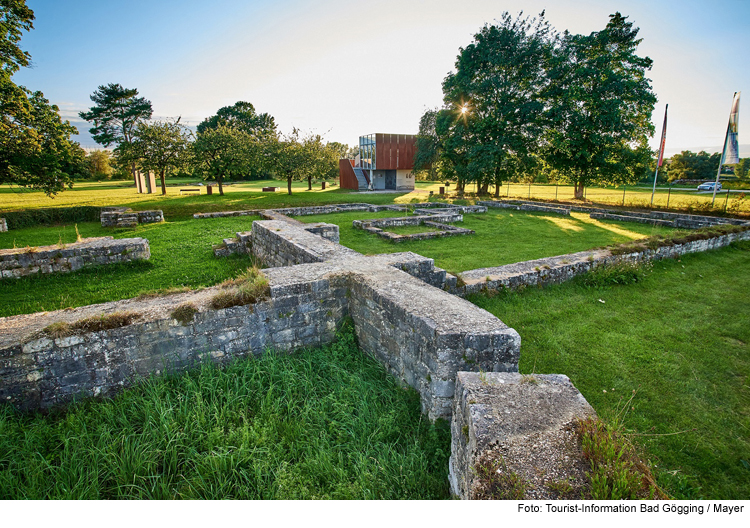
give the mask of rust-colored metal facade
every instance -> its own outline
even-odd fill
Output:
[[[375,145],[374,170],[412,170],[413,166],[416,147],[416,135],[377,133],[373,135],[363,137],[370,140],[370,149],[372,149],[372,139],[374,135]],[[341,159],[339,163],[340,187],[348,189],[358,189],[358,182],[353,169],[354,160]],[[366,173],[370,170],[369,163],[363,157],[362,164]],[[359,142],[362,144],[362,137]]]
[[[340,188],[351,189],[357,190],[359,187],[358,181],[353,170],[354,160],[344,159],[340,159],[339,162]]]
[[[375,134],[376,152],[375,168],[379,170],[409,170],[413,169],[414,157],[416,140],[416,136],[403,134],[383,134],[379,133]]]

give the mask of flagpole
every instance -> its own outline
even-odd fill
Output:
[[[665,116],[660,143],[659,156],[657,160],[657,164],[655,173],[651,199],[651,207],[653,207],[654,197],[658,174],[658,170],[662,160],[664,146],[665,144],[665,138],[667,118],[668,103],[665,107]]]
[[[717,174],[713,190],[712,203],[712,207],[713,209],[722,166],[724,165],[727,144],[729,139],[729,135],[732,130],[732,120],[735,108],[735,103],[737,103],[737,112],[739,112],[739,103],[737,97],[738,92],[735,92],[733,96],[729,119],[723,148],[721,154],[719,166],[717,170]],[[735,132],[735,138],[736,136],[736,130]],[[736,120],[735,125],[736,127]],[[735,142],[736,144],[736,137]]]
[[[728,139],[730,127],[728,125],[723,148],[721,153],[719,166],[717,172],[714,188],[713,187],[712,208],[713,208],[720,176],[722,165],[723,167],[724,155]]]

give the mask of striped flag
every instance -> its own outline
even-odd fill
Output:
[[[730,113],[729,122],[725,142],[725,146],[722,155],[721,165],[729,165],[739,163],[738,136],[739,105],[740,99],[740,92],[736,92],[733,101]]]
[[[667,125],[667,117],[668,103],[665,108],[665,113],[663,126],[660,144],[659,156],[657,166],[657,168],[662,166],[663,161],[663,157],[665,145]]]

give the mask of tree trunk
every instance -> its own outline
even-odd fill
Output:
[[[165,174],[165,169],[160,170],[160,176],[162,191],[162,195],[166,195]]]
[[[291,195],[292,195],[292,176],[288,176],[287,179],[288,194]]]
[[[574,185],[574,195],[575,199],[579,200],[583,200],[583,193],[584,187],[583,183],[576,181]]]
[[[484,195],[488,194],[489,182],[485,182],[480,185],[479,193],[480,195]]]
[[[224,195],[223,190],[223,179],[221,175],[217,176],[217,182],[219,189],[219,195],[222,196]]]
[[[500,194],[500,190],[502,183],[501,181],[496,181],[495,188],[494,196],[495,198],[499,198]]]
[[[312,176],[308,176],[308,189],[309,191],[312,190]]]

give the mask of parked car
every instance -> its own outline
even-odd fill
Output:
[[[719,191],[723,188],[721,183],[711,182],[705,182],[697,187],[698,190],[705,191],[712,191],[714,190],[714,186],[716,186],[716,190]]]

